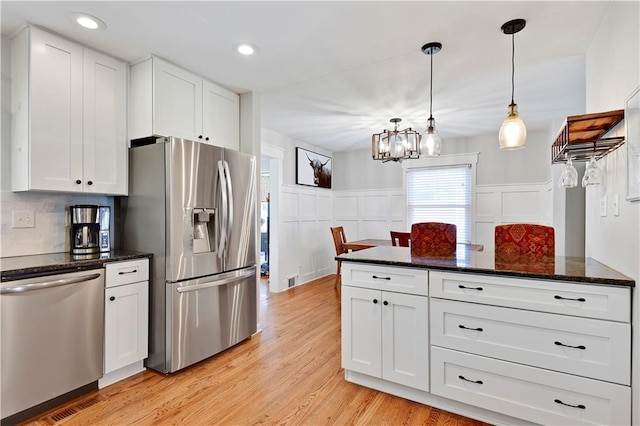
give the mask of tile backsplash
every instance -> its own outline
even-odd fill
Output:
[[[36,193],[27,192],[19,193],[3,190],[0,194],[0,233],[2,237],[0,243],[0,257],[6,257],[70,251],[69,220],[68,210],[70,205],[83,204],[108,205],[114,212],[114,197],[99,195]],[[33,211],[35,216],[35,228],[12,228],[12,212],[20,210]]]

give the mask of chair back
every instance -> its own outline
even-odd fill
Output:
[[[409,245],[411,238],[411,233],[409,232],[390,231],[391,239],[393,247],[394,246],[409,247]]]
[[[457,229],[456,225],[452,224],[437,222],[414,223],[411,228],[411,249],[412,255],[421,256],[450,256],[456,252],[457,236]]]
[[[344,253],[348,253],[348,250],[344,248],[343,244],[346,242],[345,232],[342,226],[336,227],[330,227],[333,238],[336,252],[336,256]]]
[[[535,224],[518,223],[514,224],[497,225],[495,228],[495,251],[496,255],[506,256],[510,258],[515,258],[522,255],[531,256],[538,256],[555,257],[555,243],[554,228],[550,226]]]

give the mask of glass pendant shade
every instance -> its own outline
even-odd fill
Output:
[[[570,157],[567,161],[562,173],[558,182],[558,188],[572,188],[577,186],[578,180],[578,174],[575,168],[572,163],[572,159]]]
[[[420,143],[420,154],[425,156],[432,157],[436,157],[440,155],[441,151],[441,139],[435,127],[435,120],[431,116],[428,121],[428,126],[421,136]]]
[[[594,157],[591,157],[588,163],[581,183],[583,187],[594,185],[598,185],[602,184],[602,171],[596,163]]]
[[[509,112],[499,131],[499,137],[500,149],[507,150],[511,150],[523,148],[525,145],[527,132],[526,131],[526,127],[519,115],[517,109],[517,104],[509,104]]]

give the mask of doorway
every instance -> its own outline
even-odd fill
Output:
[[[263,278],[268,278],[269,292],[278,292],[287,287],[280,283],[279,270],[279,240],[278,236],[279,224],[279,203],[280,189],[282,185],[282,172],[284,157],[284,149],[262,143],[261,148],[260,170],[261,192],[260,201],[261,199],[260,211],[261,217],[260,236],[261,274]]]

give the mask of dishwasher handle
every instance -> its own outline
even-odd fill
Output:
[[[215,280],[200,284],[191,285],[191,286],[178,287],[176,290],[179,293],[183,293],[200,290],[212,287],[224,285],[253,276],[257,273],[252,269],[230,277]]]
[[[39,282],[8,287],[0,289],[0,294],[10,294],[21,293],[68,285],[93,280],[100,277],[100,274],[96,273],[93,274],[70,278],[55,280],[48,280]]]

